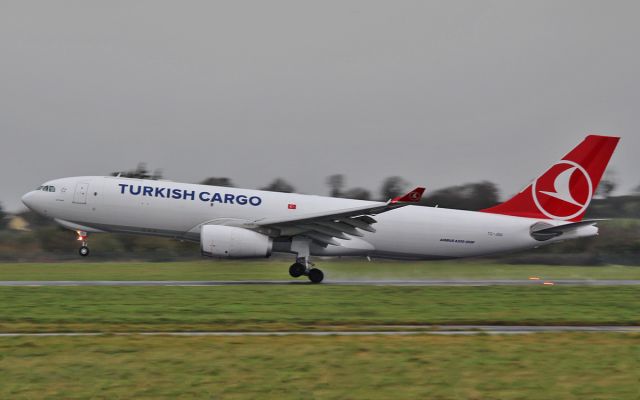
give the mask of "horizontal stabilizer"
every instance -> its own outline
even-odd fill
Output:
[[[571,223],[555,226],[550,226],[546,223],[538,224],[534,224],[531,229],[530,233],[533,238],[539,241],[543,241],[548,240],[552,238],[560,236],[565,233],[572,231],[585,226],[591,226],[605,219],[595,219],[591,220],[585,220],[578,222]]]

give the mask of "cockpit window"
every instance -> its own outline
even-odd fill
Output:
[[[39,191],[43,189],[43,186],[39,186],[34,190]]]
[[[48,191],[51,192],[55,192],[55,186],[48,186]]]

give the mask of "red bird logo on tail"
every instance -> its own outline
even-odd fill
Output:
[[[571,219],[583,213],[586,209],[591,201],[593,190],[593,185],[589,176],[585,169],[580,165],[572,161],[563,160],[556,164],[534,182],[531,187],[532,191],[533,199],[539,211],[548,217],[554,219]]]

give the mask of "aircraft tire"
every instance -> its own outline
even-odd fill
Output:
[[[300,263],[295,263],[290,266],[289,271],[290,276],[294,278],[297,278],[303,275],[304,275],[306,269],[304,265]]]
[[[311,282],[315,284],[320,283],[322,282],[324,278],[324,274],[321,270],[316,268],[312,268],[308,273],[308,277]]]
[[[78,251],[80,255],[80,256],[84,257],[88,256],[90,252],[88,247],[86,246],[81,246]]]

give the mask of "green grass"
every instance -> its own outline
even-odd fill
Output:
[[[14,263],[0,264],[0,280],[233,280],[290,279],[287,271],[291,260],[282,259],[265,261],[207,261],[158,263],[136,262],[83,263]],[[344,260],[319,260],[318,264],[326,274],[327,279],[449,279],[453,278],[468,279],[526,279],[532,276],[537,276],[544,279],[640,279],[640,267],[620,266],[606,266],[602,267],[576,266],[509,265],[478,262],[403,262]]]
[[[281,286],[243,285],[215,287],[0,287],[0,331],[122,331],[225,330],[257,329],[262,330],[337,328],[360,329],[367,325],[396,324],[440,324],[605,325],[640,325],[640,287],[573,287],[569,286],[485,287],[396,287],[289,285]]]
[[[637,399],[640,365],[640,334],[561,333],[506,336],[443,337],[430,335],[410,336],[304,337],[183,337],[155,336],[34,337],[0,338],[0,399],[257,399],[610,399]],[[73,331],[97,332],[203,330],[341,330],[384,329],[380,325],[467,324],[530,325],[640,325],[640,286],[602,287],[564,286],[420,287],[297,285],[241,285],[210,287],[0,287],[0,332],[32,332]],[[232,280],[287,279],[285,261],[258,262],[0,264],[0,280]],[[336,261],[320,263],[330,279],[380,278],[397,279],[462,278],[525,279],[533,275],[546,279],[640,279],[639,267],[556,267],[444,262],[432,263],[410,263]]]
[[[640,361],[640,335],[563,333],[516,336],[497,336],[449,337],[423,335],[407,337],[176,337],[0,338],[0,398],[7,399],[256,399],[528,399],[600,399],[637,400],[639,395]]]

